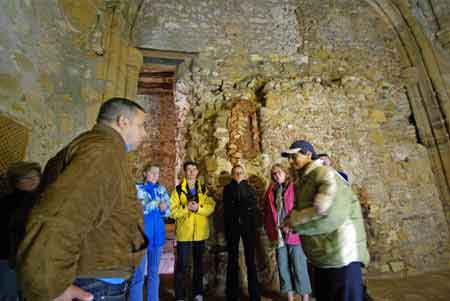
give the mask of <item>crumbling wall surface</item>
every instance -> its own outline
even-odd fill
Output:
[[[435,184],[426,148],[417,143],[415,128],[409,123],[410,111],[407,99],[403,90],[384,82],[375,82],[356,77],[344,76],[341,80],[328,84],[314,78],[300,80],[296,83],[292,81],[282,81],[270,82],[267,86],[267,103],[272,105],[262,109],[262,126],[265,149],[272,160],[279,158],[279,145],[285,145],[286,138],[291,142],[297,137],[301,137],[312,142],[320,152],[328,152],[337,162],[337,167],[348,174],[353,188],[358,194],[366,212],[369,244],[372,261],[368,271],[381,272],[418,271],[447,264],[448,252],[448,234],[438,191]]]
[[[138,1],[115,1],[116,7],[110,6],[106,1],[98,0],[93,1],[83,0],[79,1],[64,0],[22,1],[1,1],[0,6],[0,96],[0,113],[10,117],[27,127],[31,131],[27,153],[27,158],[44,164],[55,152],[75,136],[93,125],[101,102],[108,96],[132,96],[137,87],[123,87],[126,76],[118,75],[130,73],[140,63],[139,58],[128,46],[131,25],[137,10]],[[124,63],[123,55],[127,57],[128,62]]]
[[[319,151],[329,153],[340,168],[347,172],[364,208],[372,260],[368,272],[416,272],[449,266],[449,234],[427,147],[420,139],[406,86],[414,75],[404,68],[405,52],[398,33],[382,14],[376,1],[305,1],[203,1],[199,3],[172,1],[152,1],[146,4],[143,22],[139,26],[137,40],[141,46],[160,49],[199,52],[190,69],[180,80],[188,93],[183,94],[183,118],[178,132],[187,134],[185,157],[200,161],[203,174],[218,202],[218,211],[212,219],[216,230],[220,228],[221,186],[227,181],[232,163],[239,162],[245,166],[252,182],[261,194],[268,182],[268,170],[273,162],[282,161],[278,153],[296,138],[310,139]],[[263,282],[276,283],[273,253],[260,227],[264,256],[257,261]],[[417,21],[429,33],[439,29],[427,9],[428,18]],[[210,243],[218,247],[224,243],[220,231],[214,231]],[[404,4],[401,10],[408,10],[410,19],[417,11],[415,7],[406,5],[406,1],[396,1],[395,5]],[[260,142],[260,148],[252,147],[252,156],[243,155],[238,149],[249,149],[255,141]],[[217,251],[213,256],[223,264],[220,249],[210,248]],[[257,108],[257,124],[253,115],[248,108]],[[248,136],[242,139],[242,132]]]
[[[304,135],[312,140],[320,138],[315,142],[337,159],[338,167],[348,171],[353,186],[360,195],[366,213],[372,263],[369,272],[414,272],[447,266],[449,257],[447,224],[442,206],[442,201],[430,163],[430,154],[418,135],[410,97],[406,92],[408,81],[405,70],[404,47],[390,24],[386,23],[367,1],[365,6],[362,2],[343,1],[339,2],[320,1],[316,2],[299,1],[304,23],[300,30],[305,39],[303,51],[310,59],[310,63],[315,66],[310,74],[318,78],[310,82],[301,84],[302,88],[289,95],[300,97],[305,94],[304,101],[299,100],[298,110],[305,121],[312,128],[303,127]],[[277,96],[273,102],[270,96],[274,91],[269,93],[267,104],[277,103]],[[326,94],[324,104],[319,100],[322,93]],[[300,128],[292,124],[291,130]]]

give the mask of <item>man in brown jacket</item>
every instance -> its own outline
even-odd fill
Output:
[[[127,151],[137,148],[145,134],[144,125],[145,112],[141,106],[127,99],[121,98],[112,98],[101,105],[96,125],[91,130],[80,135],[48,162],[44,172],[44,182],[45,188],[37,204],[31,213],[26,228],[26,235],[19,247],[16,260],[19,279],[26,301],[107,300],[125,300],[130,276],[143,257],[147,242],[143,233],[142,207],[136,199],[133,181],[128,174]]]

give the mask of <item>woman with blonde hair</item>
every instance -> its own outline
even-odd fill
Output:
[[[134,273],[130,290],[130,301],[143,301],[143,289],[146,261],[147,258],[147,301],[155,301],[159,300],[159,266],[162,249],[165,242],[165,224],[164,219],[170,216],[170,198],[166,188],[159,183],[160,171],[159,165],[152,163],[147,163],[143,169],[143,182],[136,185],[137,191],[137,197],[143,206],[144,214],[144,230],[149,242],[146,256]]]
[[[288,228],[281,228],[284,219],[289,215],[295,204],[295,195],[293,182],[289,180],[288,174],[285,168],[280,164],[274,164],[271,169],[271,177],[272,181],[267,190],[265,198],[264,223],[265,229],[269,239],[274,242],[276,246],[277,260],[280,282],[281,291],[288,294],[288,301],[293,301],[295,293],[301,295],[303,301],[308,301],[311,290],[311,286],[307,268],[307,261],[301,245],[301,239],[299,235]]]

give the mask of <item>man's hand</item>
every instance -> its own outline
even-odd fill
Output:
[[[78,287],[74,285],[70,285],[61,295],[54,299],[54,301],[69,301],[76,300],[87,301],[91,301],[95,298],[94,297],[91,293],[85,291]]]
[[[159,205],[159,209],[162,213],[163,212],[167,209],[167,204],[164,202],[160,202]]]
[[[190,201],[188,204],[188,209],[193,212],[197,212],[198,210],[198,203],[194,202],[195,201]]]

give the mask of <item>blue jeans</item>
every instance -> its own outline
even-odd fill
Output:
[[[89,292],[94,295],[93,301],[127,301],[127,297],[129,282],[127,281],[121,284],[112,284],[93,278],[79,278],[74,281],[74,285],[78,286],[84,290]]]
[[[0,301],[16,301],[18,297],[18,289],[15,271],[11,269],[8,265],[8,260],[0,260]]]
[[[281,291],[284,292],[295,292],[300,295],[311,294],[311,287],[310,280],[307,268],[307,260],[301,245],[286,245],[277,249],[277,263],[279,272]]]
[[[140,264],[137,268],[133,276],[131,283],[129,301],[143,301],[143,291],[145,268],[147,262],[147,301],[159,301],[159,285],[160,281],[159,274],[159,266],[162,249],[162,245],[161,247],[149,247],[145,256]]]

